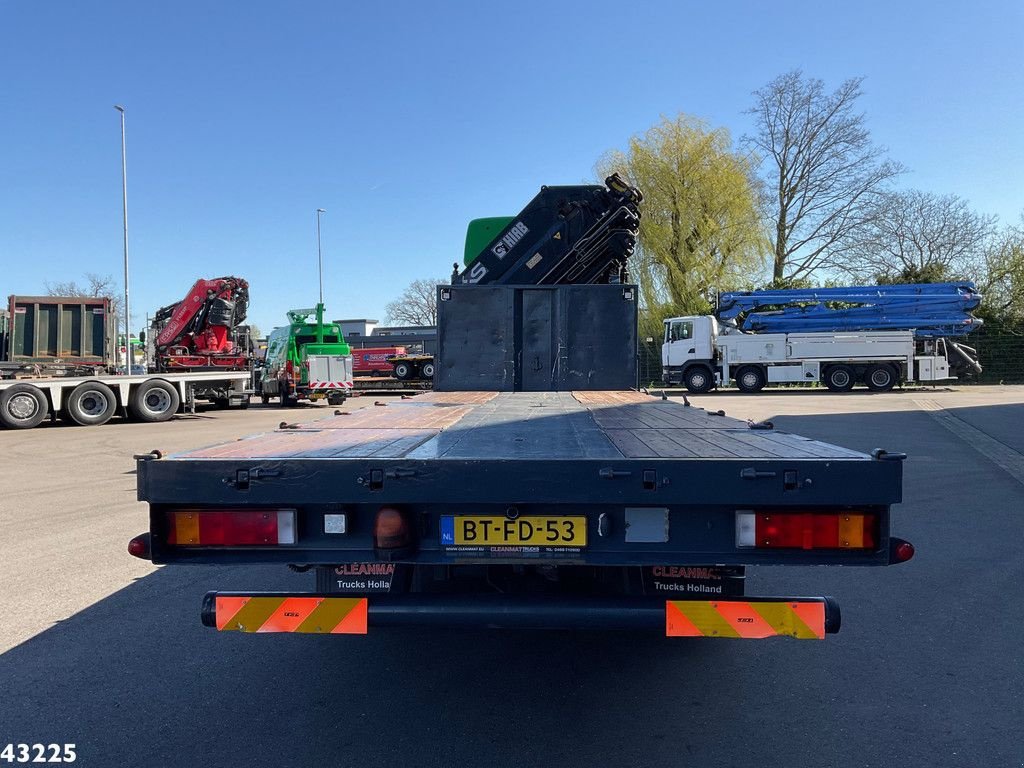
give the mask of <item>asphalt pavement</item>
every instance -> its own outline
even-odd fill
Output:
[[[894,533],[917,545],[914,561],[891,568],[761,568],[748,571],[748,594],[833,594],[843,606],[843,630],[823,642],[686,640],[631,633],[380,630],[363,637],[219,634],[199,623],[199,599],[209,589],[312,589],[312,576],[274,567],[156,567],[127,555],[126,541],[146,528],[146,506],[136,501],[133,454],[158,449],[173,451],[231,439],[314,414],[263,408],[209,412],[157,425],[114,423],[95,428],[48,426],[25,432],[0,432],[0,746],[9,743],[75,743],[81,766],[559,766],[1024,766],[1024,556],[1024,387],[979,387],[870,394],[795,393],[691,396],[693,404],[744,418],[771,419],[778,428],[865,451],[878,447],[906,452],[904,501],[895,511]]]

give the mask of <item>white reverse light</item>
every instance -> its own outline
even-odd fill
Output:
[[[736,513],[736,547],[756,547],[756,516],[754,512],[749,510],[738,510]]]

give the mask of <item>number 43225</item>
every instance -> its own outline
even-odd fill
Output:
[[[70,763],[76,760],[75,744],[66,744],[62,745],[54,744],[7,744],[0,752],[0,762],[11,763]]]

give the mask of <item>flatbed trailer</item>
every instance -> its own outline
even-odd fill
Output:
[[[869,455],[727,417],[679,402],[630,390],[571,392],[432,392],[226,443],[169,456],[154,453],[138,457],[138,499],[149,503],[149,531],[131,540],[129,552],[159,564],[215,564],[276,563],[316,575],[307,593],[208,593],[201,608],[203,623],[221,630],[364,634],[369,626],[420,624],[550,627],[647,628],[681,636],[821,638],[839,628],[838,604],[829,597],[745,597],[745,565],[885,566],[910,559],[913,547],[890,534],[890,508],[901,500],[902,455],[877,451]]]
[[[353,378],[352,396],[357,396],[362,392],[374,392],[415,393],[429,390],[433,384],[428,380],[399,380],[392,376],[358,376]]]
[[[142,421],[157,422],[169,420],[181,409],[193,411],[198,400],[208,401],[220,407],[238,406],[247,408],[252,391],[252,374],[247,371],[212,371],[208,372],[164,373],[28,378],[0,381],[0,425],[10,428],[32,428],[43,422],[47,416],[54,420],[58,418],[83,426],[97,426],[105,423],[116,415],[130,415]]]

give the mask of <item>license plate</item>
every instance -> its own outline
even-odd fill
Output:
[[[441,521],[441,544],[451,546],[521,546],[544,547],[585,547],[587,543],[586,516],[523,516],[513,520],[500,516],[468,516],[442,516]]]

